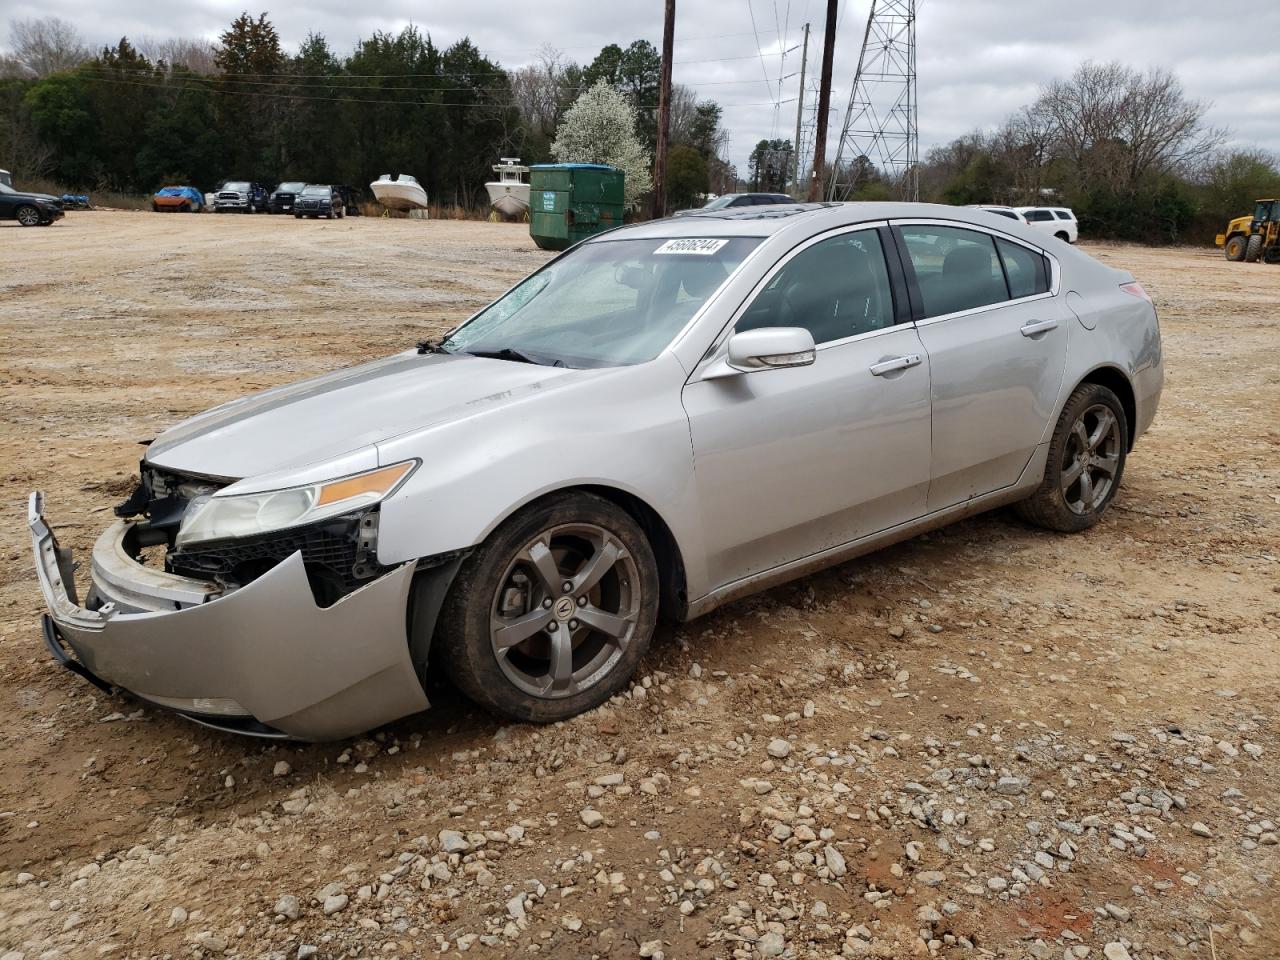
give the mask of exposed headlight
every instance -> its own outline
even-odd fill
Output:
[[[192,500],[184,516],[176,538],[176,547],[204,541],[246,537],[298,526],[372,506],[393,493],[416,468],[418,461],[407,461],[359,474],[316,484],[268,492],[228,496],[202,496]]]

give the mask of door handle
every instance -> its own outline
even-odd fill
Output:
[[[919,365],[922,361],[920,355],[907,355],[882,361],[872,365],[869,369],[873,376],[883,376],[887,374]]]
[[[1026,322],[1020,329],[1021,334],[1026,337],[1033,337],[1040,333],[1044,333],[1056,328],[1058,324],[1057,320],[1052,318],[1044,320]]]

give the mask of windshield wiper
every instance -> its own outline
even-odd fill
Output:
[[[477,357],[504,360],[537,365],[541,365],[541,362],[524,353],[509,347],[505,347],[495,350],[472,350],[463,352]]]
[[[441,341],[423,340],[416,344],[418,354],[448,354],[451,352],[443,347]]]

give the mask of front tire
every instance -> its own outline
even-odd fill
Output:
[[[40,213],[36,207],[28,205],[18,207],[15,213],[15,217],[21,226],[26,227],[37,226],[40,222]]]
[[[1249,238],[1244,258],[1245,262],[1252,263],[1257,262],[1261,255],[1264,237],[1257,233]]]
[[[455,685],[472,700],[496,714],[521,722],[555,722],[603,704],[631,679],[650,642],[658,618],[659,582],[654,553],[638,522],[614,503],[592,494],[570,493],[550,496],[508,519],[467,559],[451,587],[439,619],[434,649]]]
[[[1059,532],[1078,532],[1094,525],[1100,519],[1120,486],[1128,447],[1130,429],[1122,404],[1111,390],[1099,384],[1083,383],[1072,393],[1055,428],[1050,444],[1044,479],[1032,496],[1016,505],[1017,512],[1028,522]]]

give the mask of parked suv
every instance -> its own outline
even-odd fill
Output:
[[[288,213],[293,211],[297,195],[304,189],[306,183],[298,181],[280,183],[269,197],[268,210],[269,214]]]
[[[221,186],[215,194],[214,209],[216,213],[231,212],[254,213],[267,211],[269,203],[268,191],[261,183],[245,181],[228,181]]]
[[[322,216],[328,219],[343,218],[345,211],[341,196],[332,186],[311,184],[304,187],[296,199],[294,206],[295,219],[305,216],[313,219]]]
[[[1078,238],[1078,223],[1073,212],[1067,208],[1031,207],[1017,207],[1013,210],[1021,216],[1026,223],[1035,229],[1041,230],[1069,243],[1075,243]]]

